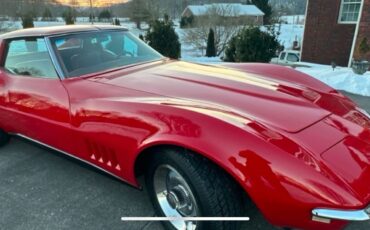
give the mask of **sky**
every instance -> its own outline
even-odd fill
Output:
[[[108,6],[112,4],[117,3],[127,2],[129,0],[92,0],[93,4],[93,6],[98,7]],[[75,1],[79,6],[90,6],[90,0],[56,0],[59,2],[65,4],[70,4],[70,3]]]

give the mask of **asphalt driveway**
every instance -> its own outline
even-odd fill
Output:
[[[154,212],[148,199],[145,191],[140,191],[131,187],[84,164],[55,152],[18,138],[13,138],[8,145],[0,149],[0,229],[80,229],[98,230],[105,229],[143,229],[158,230],[163,229],[159,223],[124,223],[119,220],[121,216],[153,216]],[[245,224],[247,229],[274,229],[259,215],[251,215],[251,221]],[[349,95],[365,109],[370,112],[370,98]],[[347,229],[370,229],[370,222],[352,224]]]

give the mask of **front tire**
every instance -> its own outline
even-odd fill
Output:
[[[0,128],[0,147],[3,146],[8,143],[10,138],[9,135],[2,130]]]
[[[245,215],[243,197],[240,187],[234,182],[230,176],[208,160],[184,149],[177,148],[173,149],[158,149],[153,154],[145,178],[148,191],[156,212],[158,216],[165,217],[240,217]],[[215,230],[235,230],[240,228],[240,222],[200,222],[178,221],[162,222],[167,229],[189,229],[204,230],[210,229]]]

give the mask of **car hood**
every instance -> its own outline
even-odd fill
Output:
[[[301,85],[272,78],[258,74],[244,72],[239,70],[228,68],[195,64],[183,62],[178,62],[173,62],[148,68],[143,67],[129,73],[117,72],[89,79],[113,85],[147,92],[165,97],[191,101],[195,101],[201,103],[217,105],[218,108],[223,108],[246,118],[289,132],[297,132],[326,117],[332,113],[316,102],[322,97],[322,93],[312,90]]]

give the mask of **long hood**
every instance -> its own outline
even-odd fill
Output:
[[[88,80],[115,86],[136,90],[137,94],[131,99],[136,102],[159,102],[167,105],[185,108],[187,106],[194,108],[194,112],[208,113],[214,116],[220,115],[225,121],[229,118],[243,122],[246,120],[253,121],[249,127],[260,133],[260,137],[285,151],[328,178],[335,177],[339,179],[364,202],[370,202],[369,182],[370,178],[370,158],[369,154],[370,136],[370,121],[367,116],[356,109],[354,103],[329,88],[321,90],[291,81],[285,80],[281,77],[272,77],[270,68],[267,75],[259,71],[251,72],[228,68],[200,65],[181,62],[170,63],[139,67],[128,72],[124,71],[111,73],[91,78]],[[297,77],[306,77],[301,74],[297,73]]]
[[[171,62],[171,63],[143,69],[126,74],[115,73],[114,75],[105,76],[91,79],[113,85],[152,93],[157,95],[175,99],[202,102],[206,104],[212,104],[223,108],[227,108],[233,113],[238,113],[239,115],[288,132],[297,132],[330,115],[329,111],[322,108],[316,102],[322,97],[321,93],[304,87],[304,86],[271,78],[265,76],[222,67],[209,66],[180,62]]]

